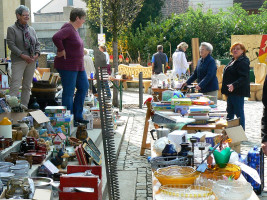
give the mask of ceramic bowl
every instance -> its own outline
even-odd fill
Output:
[[[0,172],[8,172],[10,168],[10,166],[1,165],[0,168]]]
[[[27,166],[20,165],[17,165],[10,167],[11,172],[16,174],[19,173],[24,173],[28,172],[28,170]]]
[[[14,166],[14,164],[10,162],[0,162],[0,166],[8,166],[9,167]]]

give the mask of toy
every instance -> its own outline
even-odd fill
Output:
[[[33,138],[38,139],[39,138],[39,134],[38,133],[34,127],[33,126],[27,135],[27,137],[35,137]]]
[[[66,137],[63,133],[57,133],[53,140],[54,145],[56,149],[62,149],[65,143]]]

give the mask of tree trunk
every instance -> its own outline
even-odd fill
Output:
[[[115,75],[117,71],[118,73],[118,46],[117,37],[117,33],[114,33],[113,36],[113,64],[115,73]],[[118,91],[114,86],[113,89],[113,103],[114,107],[119,107],[118,96]],[[116,83],[119,87],[119,82],[116,81]]]

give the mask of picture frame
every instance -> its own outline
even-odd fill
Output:
[[[83,146],[84,151],[87,156],[92,158],[94,162],[98,165],[101,165],[102,161],[101,157],[100,157],[93,151],[88,143],[84,143]]]
[[[83,165],[88,165],[88,164],[84,150],[84,147],[83,149],[82,144],[81,143],[78,147],[78,150],[82,164]]]
[[[82,161],[79,154],[78,147],[78,145],[75,149],[75,153],[77,157],[79,165],[83,165]]]
[[[87,143],[94,152],[99,158],[102,158],[101,152],[100,151],[90,137],[88,137],[85,142]]]

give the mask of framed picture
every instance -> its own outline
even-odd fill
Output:
[[[75,153],[77,157],[79,165],[83,165],[82,162],[82,161],[79,154],[78,147],[78,145],[75,149]]]
[[[81,160],[83,165],[88,165],[88,163],[86,159],[86,154],[85,156],[84,150],[82,146],[82,145],[81,143],[78,147],[78,149],[80,157]]]
[[[83,148],[85,152],[87,155],[87,156],[91,157],[96,164],[101,165],[102,161],[102,160],[91,148],[88,144],[89,143],[84,143],[83,146]]]
[[[98,157],[101,158],[102,157],[101,154],[100,150],[98,149],[90,137],[89,136],[86,140],[86,142]]]

